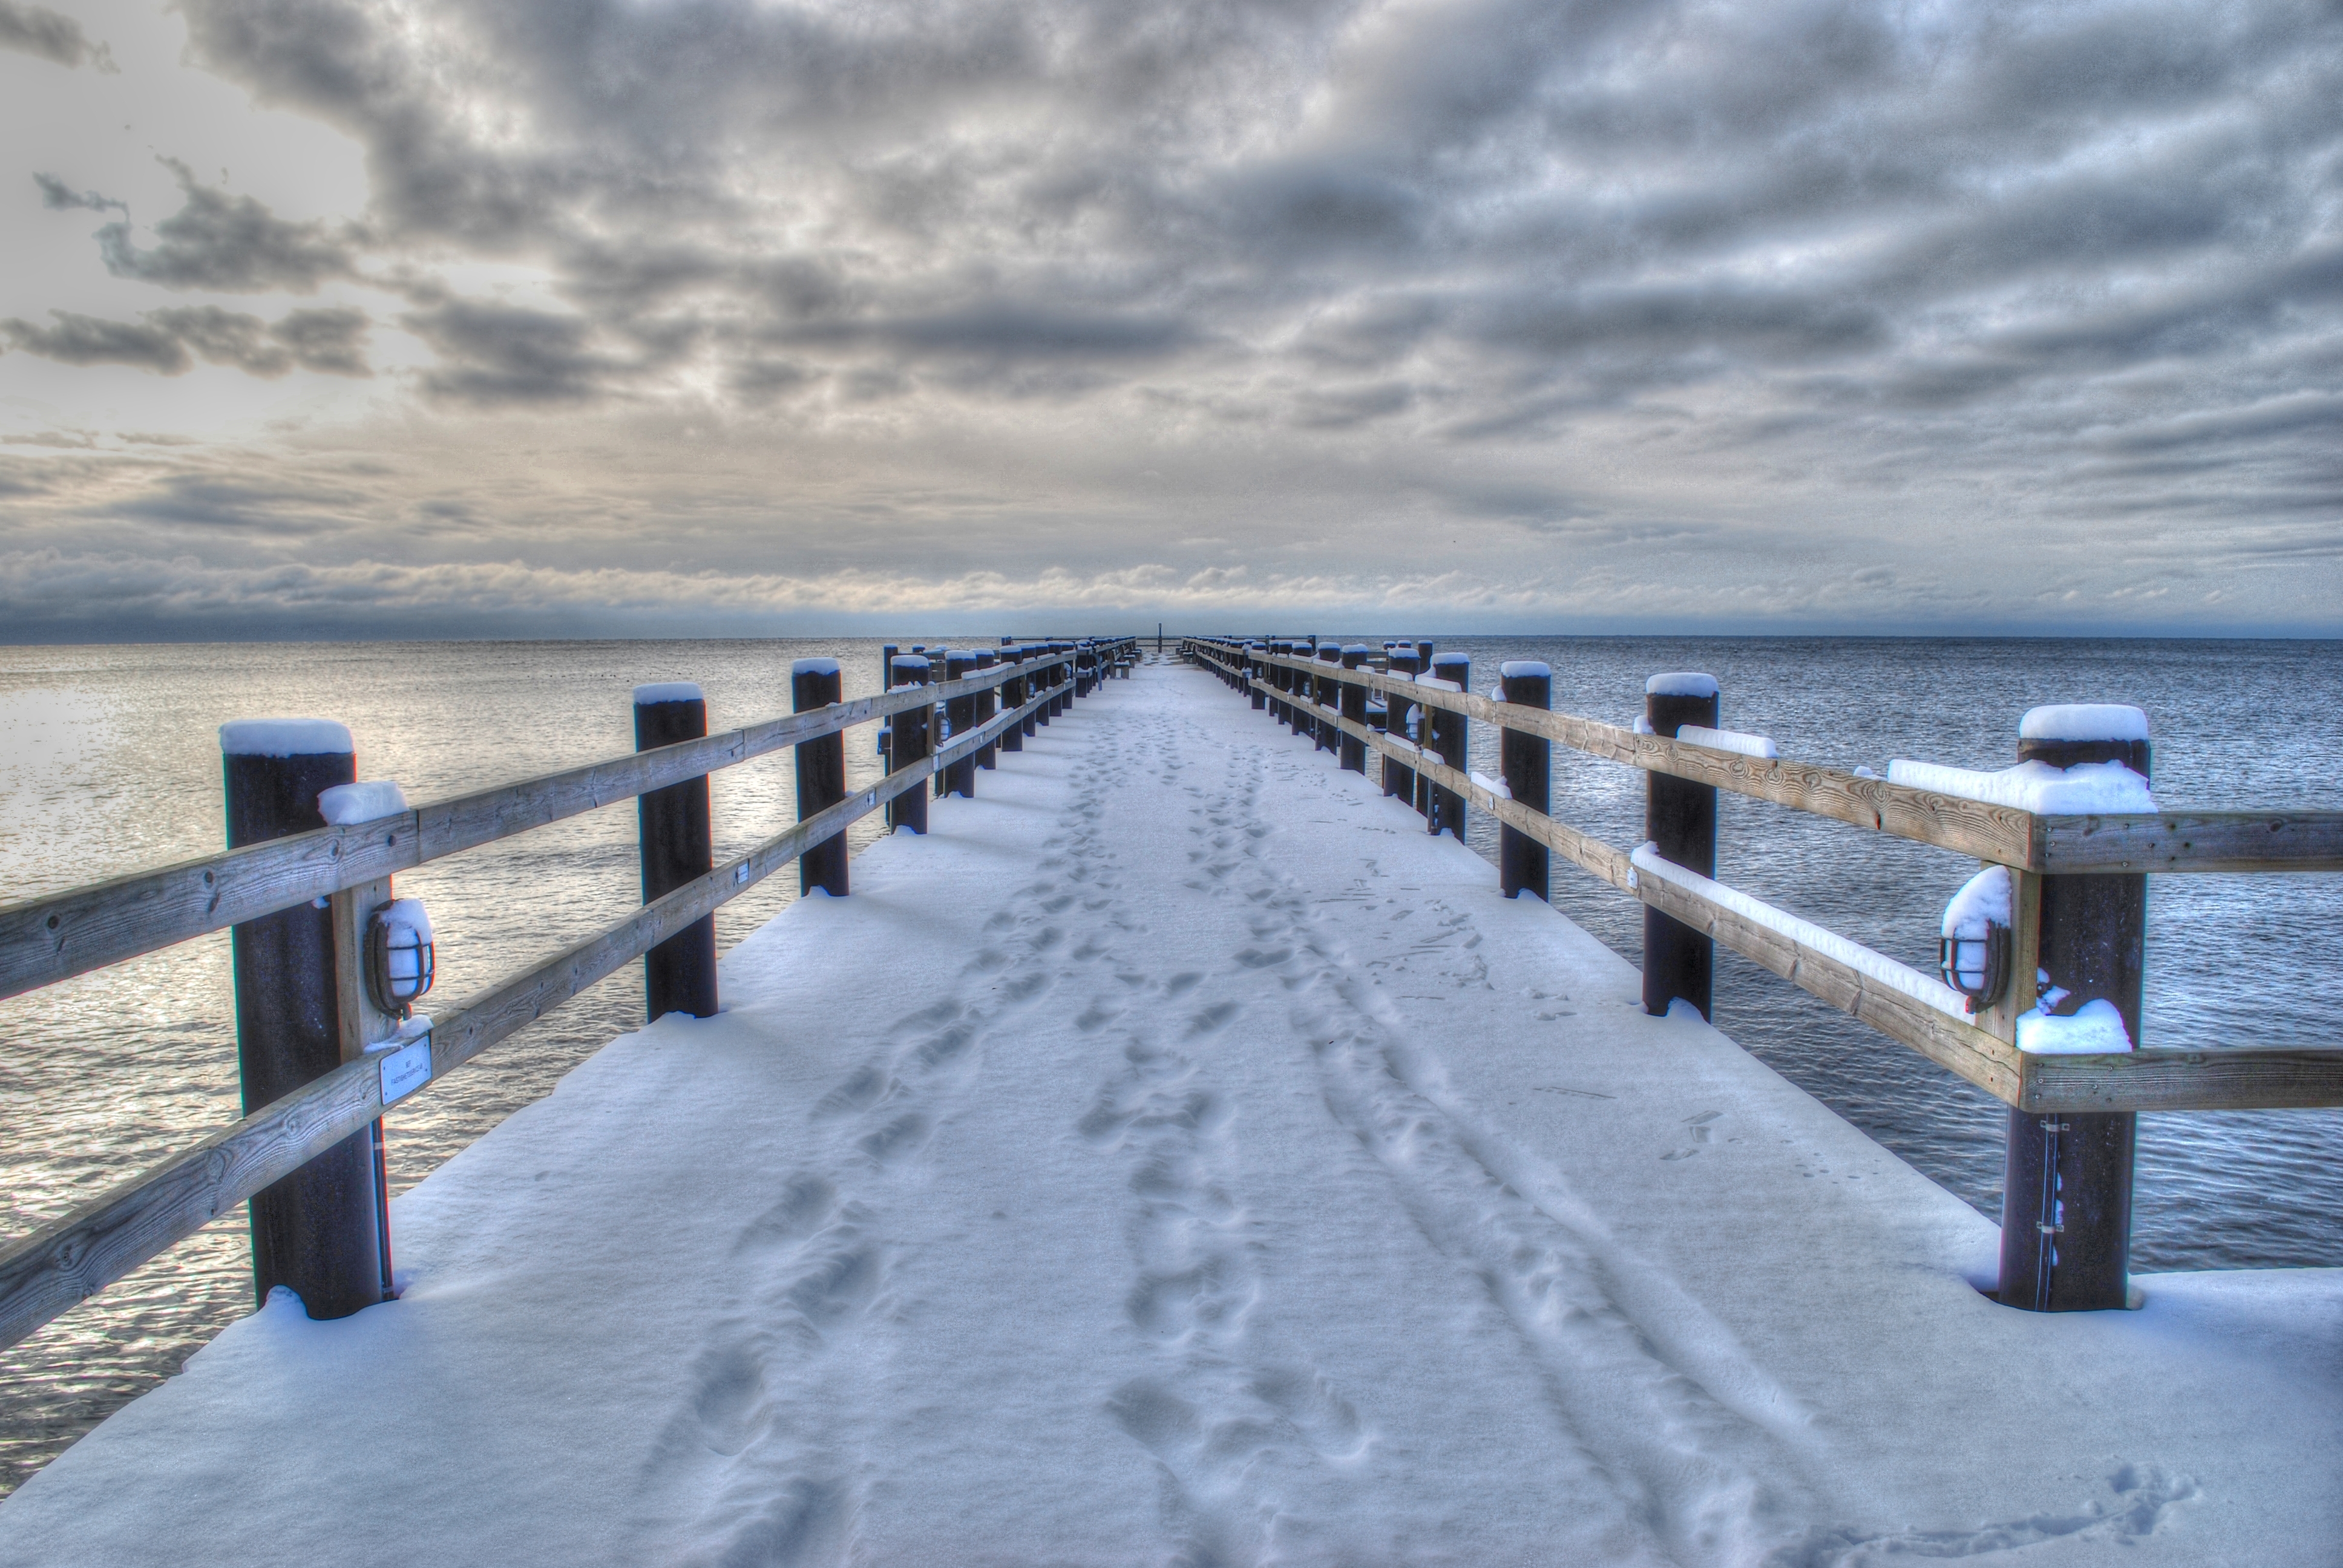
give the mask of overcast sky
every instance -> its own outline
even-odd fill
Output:
[[[0,1],[0,637],[17,641],[153,637],[745,633],[1068,624],[1473,630],[2343,632],[2343,5],[1569,4],[1569,0],[180,0]]]

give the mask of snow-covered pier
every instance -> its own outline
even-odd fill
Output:
[[[1996,1230],[1684,1010],[1647,1017],[1636,970],[1539,901],[1501,898],[1496,870],[1324,751],[1271,728],[1199,670],[1150,664],[1043,729],[920,836],[892,834],[855,860],[851,897],[800,900],[725,960],[719,1017],[670,1016],[620,1040],[395,1203],[401,1298],[327,1323],[280,1296],[0,1503],[0,1563],[1860,1563],[1908,1556],[2034,1563],[2329,1564],[2343,1544],[2343,1274],[2322,1270],[2139,1278],[2139,1311],[2041,1315],[1990,1302]]]

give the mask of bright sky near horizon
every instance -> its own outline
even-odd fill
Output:
[[[2343,8],[2330,3],[1922,4],[1350,0],[0,0],[0,638],[825,632],[1021,622],[1525,629],[2343,634]]]

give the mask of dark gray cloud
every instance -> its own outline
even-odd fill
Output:
[[[33,177],[43,194],[43,206],[52,210],[85,209],[102,212],[113,211],[128,212],[126,204],[94,191],[75,191],[60,179],[46,174],[35,173]]]
[[[283,221],[257,200],[200,185],[184,163],[165,158],[186,198],[180,210],[154,226],[157,245],[143,248],[135,244],[127,216],[101,227],[97,236],[101,255],[113,275],[176,288],[247,294],[280,288],[304,293],[355,271],[354,235],[329,233],[326,224]],[[91,196],[74,195],[48,176],[38,176],[49,205],[93,206]],[[53,188],[68,198],[61,202],[51,195]],[[96,197],[96,205],[120,206]]]
[[[106,45],[90,41],[75,20],[42,6],[19,5],[13,0],[0,0],[0,49],[15,50],[74,68],[87,63],[101,72],[114,72],[116,66]]]
[[[273,324],[255,316],[206,306],[146,311],[137,322],[106,320],[65,311],[52,311],[53,324],[45,327],[15,317],[0,322],[0,332],[12,348],[69,365],[125,365],[174,377],[192,368],[196,357],[269,379],[297,368],[351,377],[371,376],[363,350],[371,325],[365,312],[348,307],[295,310]]]
[[[187,349],[174,332],[150,323],[111,321],[66,311],[51,311],[52,324],[44,327],[17,317],[0,321],[0,331],[13,349],[74,366],[126,365],[169,375],[182,374],[194,364]]]

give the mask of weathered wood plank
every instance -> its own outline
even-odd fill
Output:
[[[2343,870],[2343,810],[2183,811],[2136,816],[2035,816],[2021,809],[1943,795],[1797,760],[1749,758],[1566,714],[1510,708],[1473,694],[1450,693],[1373,671],[1352,671],[1344,677],[1483,722],[1534,732],[1589,755],[1703,783],[1813,814],[1950,849],[1987,862],[2052,874],[2135,872],[2324,872]],[[1266,663],[1312,669],[1312,662],[1266,656]]]
[[[116,1185],[93,1201],[0,1251],[0,1349],[13,1343],[369,1122],[381,1113],[379,1058],[351,1061],[196,1144],[163,1165]],[[571,947],[499,983],[433,1023],[432,1083],[783,867],[804,851],[930,778],[950,752],[906,767]],[[960,744],[973,750],[1048,699],[1039,697],[971,731]]]
[[[2036,819],[2036,860],[2044,871],[2065,873],[2169,873],[2333,872],[2343,869],[2343,811],[2176,811],[2153,815],[2113,816],[2046,816]]]
[[[1011,675],[1072,662],[1067,656],[986,670],[962,681],[869,698],[436,802],[375,822],[325,829],[0,908],[0,998],[5,998],[388,875],[440,857],[545,825],[930,701],[999,685]]]
[[[1530,709],[1495,703],[1476,694],[1449,692],[1365,669],[1345,674],[1382,692],[1397,692],[1427,706],[1463,714],[1471,720],[1535,733],[1586,754],[1642,769],[1659,772],[2002,864],[2028,865],[2035,851],[2033,817],[2025,811],[1913,789],[1798,760],[1753,758],[1659,737],[1564,712]],[[1270,656],[1267,662],[1303,669],[1309,663]]]
[[[2020,1110],[2046,1112],[2223,1111],[2326,1108],[2343,1105],[2343,1048],[2234,1048],[2197,1050],[2148,1049],[2105,1055],[2025,1055]]]

